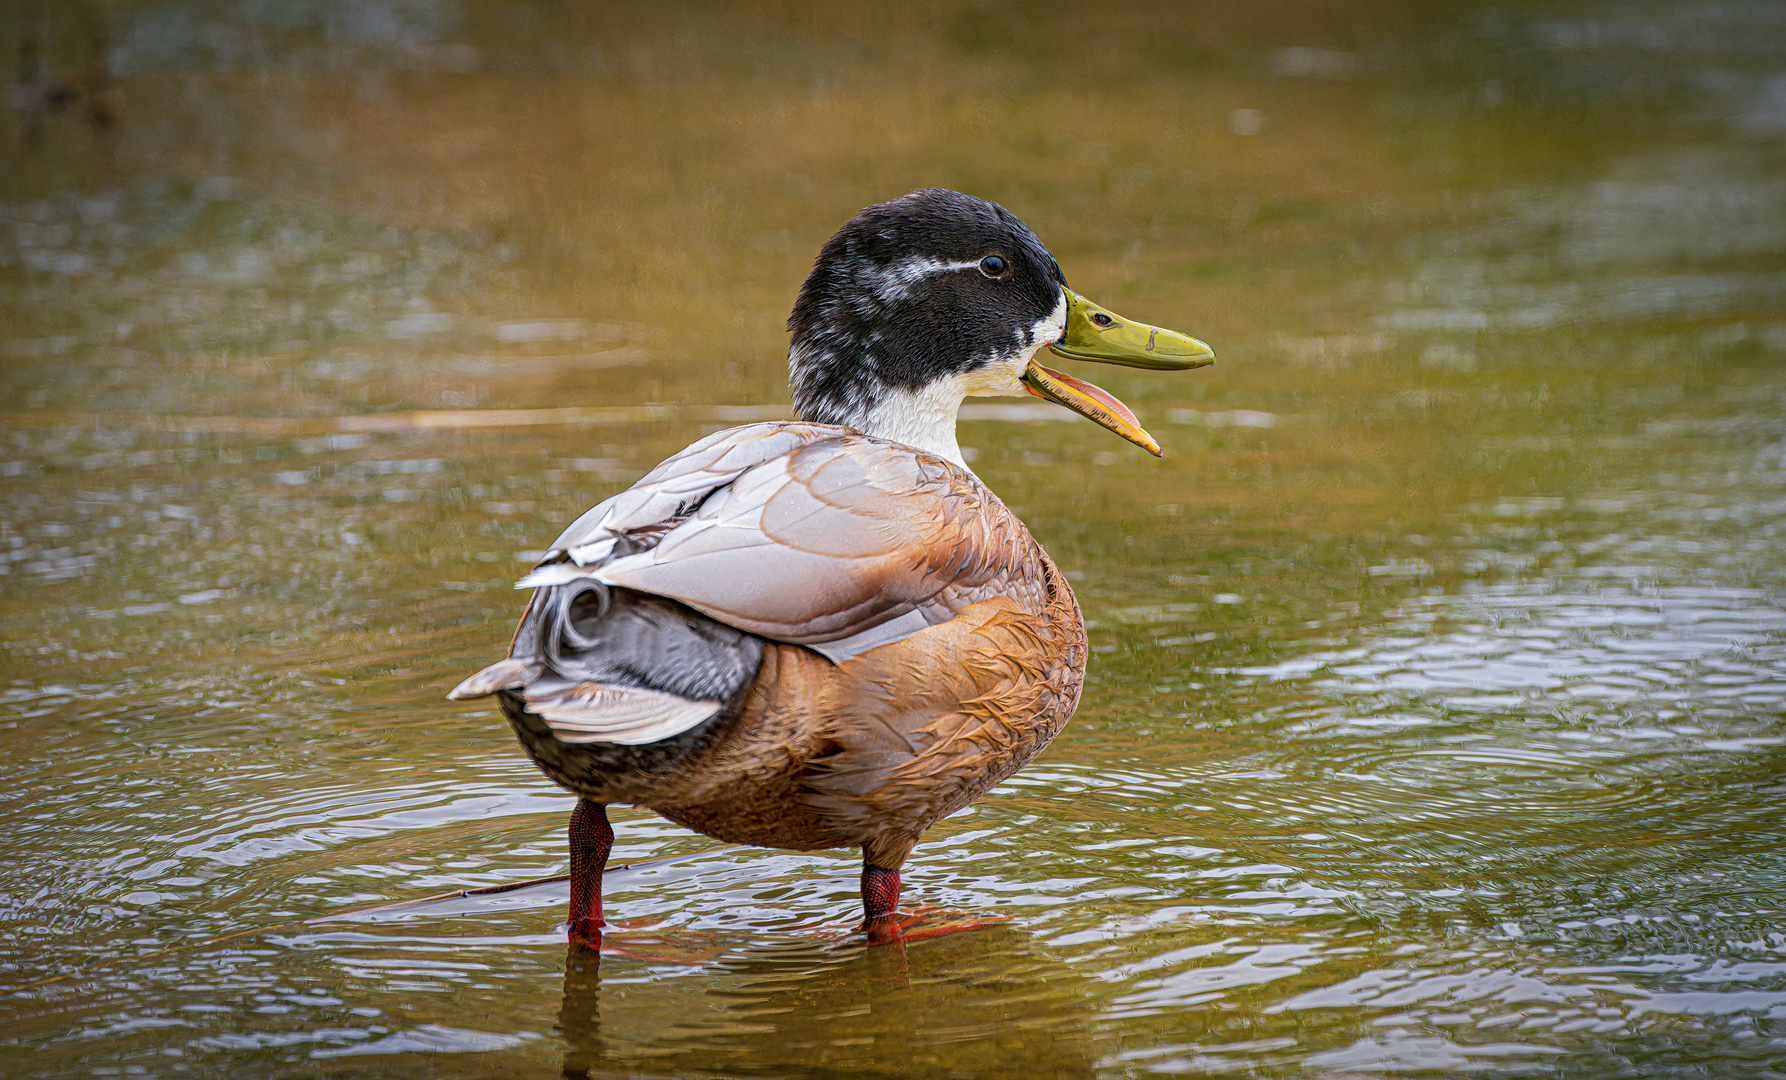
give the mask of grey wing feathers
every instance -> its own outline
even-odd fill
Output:
[[[543,719],[560,741],[568,743],[598,742],[635,745],[657,742],[689,730],[716,715],[726,702],[717,700],[690,700],[673,694],[634,687],[589,682],[573,683],[558,680],[529,686],[522,696],[528,710]]]
[[[1032,568],[1028,533],[970,476],[918,452],[836,427],[797,423],[751,425],[714,434],[664,462],[630,489],[605,501],[573,522],[519,587],[537,588],[509,658],[468,679],[460,691],[516,693],[566,741],[650,741],[688,730],[715,714],[750,683],[762,658],[763,638],[807,645],[838,662],[949,619],[972,603],[1000,593],[1040,604],[1043,584]]]
[[[536,637],[535,651],[547,667],[565,679],[636,686],[692,699],[725,700],[751,678],[761,660],[762,640],[715,621],[670,600],[625,589],[615,589],[586,577],[576,582],[541,590],[519,633]]]
[[[470,700],[501,691],[522,688],[542,674],[542,666],[530,656],[524,657],[511,656],[488,666],[464,680],[446,696],[451,700]]]
[[[763,640],[668,599],[605,584],[583,569],[650,543],[751,467],[842,429],[802,425],[756,425],[717,433],[665,461],[634,485],[583,514],[561,535],[528,582],[538,589],[517,633],[512,655],[467,679],[448,696],[458,700],[500,692],[516,696],[564,742],[603,742],[636,745],[670,738],[712,719],[748,685],[761,661]]]
[[[605,742],[632,745],[654,742],[680,734],[717,715],[750,683],[761,661],[763,640],[713,620],[673,601],[584,579],[539,590],[523,619],[511,656],[470,677],[448,696],[459,700],[499,692],[515,695],[564,742]]]

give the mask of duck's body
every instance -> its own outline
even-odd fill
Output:
[[[791,361],[800,411],[815,422],[749,425],[706,437],[573,523],[521,585],[537,588],[508,657],[464,682],[454,698],[494,693],[533,761],[581,800],[572,822],[572,937],[592,938],[600,925],[599,878],[611,838],[603,806],[642,805],[695,830],[731,842],[795,849],[861,847],[865,912],[872,924],[893,914],[900,866],[929,825],[968,804],[1031,760],[1060,731],[1076,706],[1087,656],[1083,622],[1066,580],[1022,523],[959,460],[953,417],[964,394],[1010,392],[1024,384],[1152,448],[1125,408],[1100,391],[1031,362],[1042,346],[1071,347],[1068,298],[1057,265],[1023,225],[997,206],[950,192],[922,192],[866,211],[828,243],[796,306]],[[1205,364],[1213,354],[1190,338],[1176,358],[1156,356],[1153,327],[1140,361],[1094,335],[1119,324],[1073,295],[1097,323],[1075,356],[1166,367]],[[938,350],[977,331],[989,346]],[[903,228],[933,250],[901,250]],[[1003,304],[991,322],[967,300]]]
[[[763,424],[722,432],[675,456],[628,494],[646,496],[640,512],[607,515],[600,526],[561,538],[555,553],[613,537],[643,537],[628,555],[605,560],[614,579],[652,585],[650,592],[612,590],[607,618],[655,593],[666,617],[709,637],[678,660],[684,666],[745,670],[732,657],[760,657],[748,677],[715,683],[716,712],[686,730],[642,744],[571,741],[599,733],[550,681],[502,691],[503,708],[532,758],[556,781],[592,802],[643,805],[700,832],[731,842],[794,849],[861,847],[869,864],[895,871],[930,824],[967,804],[1033,758],[1062,727],[1076,704],[1084,666],[1084,628],[1065,580],[1021,522],[971,474],[939,457],[837,427],[805,424]],[[570,584],[542,589],[521,635],[555,632],[548,610]],[[672,500],[649,497],[669,488],[678,507],[699,501],[702,512],[656,520]],[[768,547],[789,565],[752,574]],[[901,632],[899,619],[923,628],[879,645],[873,638]],[[700,542],[700,552],[676,558],[676,548]],[[671,548],[665,562],[650,561],[657,547]]]

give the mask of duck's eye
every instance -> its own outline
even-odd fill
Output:
[[[1101,312],[1093,312],[1090,317],[1095,324],[1101,327],[1107,327],[1111,325],[1113,321],[1110,316]]]
[[[990,278],[1000,278],[1009,270],[1009,264],[1003,257],[996,255],[989,255],[981,260],[979,267],[982,273]]]

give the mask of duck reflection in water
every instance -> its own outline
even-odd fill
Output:
[[[450,695],[459,700],[494,695],[532,760],[580,799],[571,821],[571,938],[593,942],[602,926],[601,877],[614,840],[605,807],[630,803],[727,842],[800,850],[860,848],[864,926],[871,941],[913,940],[985,923],[900,912],[900,868],[930,825],[972,802],[1035,757],[1062,728],[1077,704],[1088,654],[1083,619],[1065,577],[1014,514],[969,470],[956,439],[957,410],[967,395],[1034,395],[1068,408],[1157,455],[1160,448],[1113,395],[1035,361],[1045,347],[1069,358],[1168,371],[1203,366],[1215,357],[1202,341],[1118,317],[1069,289],[1060,266],[1031,230],[1003,207],[972,196],[933,188],[864,210],[826,242],[793,307],[789,364],[798,422],[755,424],[718,432],[692,445],[574,522],[519,585],[535,589],[506,657],[465,680]]]
[[[912,945],[828,950],[811,946],[756,949],[706,969],[699,978],[642,978],[638,962],[609,954],[610,983],[603,989],[600,949],[573,940],[567,951],[560,1033],[567,1045],[562,1073],[568,1078],[708,1074],[790,1077],[1093,1077],[1098,1056],[1090,1038],[1096,989],[1070,966],[1044,952],[1029,934],[1008,924]]]

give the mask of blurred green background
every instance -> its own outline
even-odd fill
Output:
[[[0,58],[14,74],[0,129],[0,980],[0,1061],[9,1075],[1370,1076],[1390,1075],[1775,1076],[1786,1070],[1786,941],[1782,753],[1786,738],[1786,8],[1770,2],[1347,3],[557,4],[374,0],[8,4],[0,8]],[[1090,425],[991,400],[964,409],[961,444],[1075,581],[1094,654],[1080,714],[1039,762],[931,834],[908,875],[913,899],[1013,914],[999,930],[875,952],[838,948],[856,904],[850,853],[728,852],[641,812],[617,812],[621,859],[688,858],[609,882],[624,929],[599,972],[567,967],[550,889],[383,922],[294,925],[342,907],[560,872],[568,798],[531,770],[496,713],[444,703],[444,690],[503,649],[520,601],[508,586],[566,522],[707,430],[786,414],[784,318],[818,245],[858,208],[927,185],[994,198],[1034,227],[1079,291],[1121,312],[1211,341],[1219,365],[1178,376],[1095,370],[1168,449],[1158,462]]]

